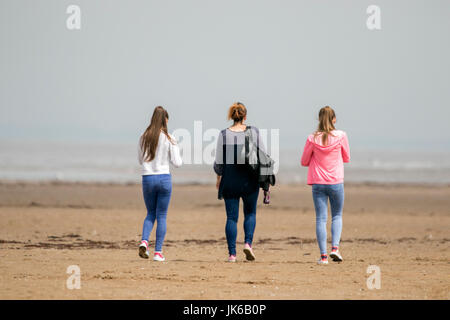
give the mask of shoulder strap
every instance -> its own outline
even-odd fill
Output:
[[[225,165],[226,163],[226,148],[227,150],[226,143],[226,129],[224,129],[221,131],[222,139],[222,164]]]

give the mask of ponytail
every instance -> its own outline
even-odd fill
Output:
[[[320,134],[322,134],[322,145],[327,145],[329,135],[335,128],[333,121],[336,118],[334,110],[330,107],[328,106],[324,106],[326,107],[321,108],[319,112],[319,123],[318,128],[314,135],[314,138]]]

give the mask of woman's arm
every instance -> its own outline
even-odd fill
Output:
[[[175,138],[171,135],[170,134],[171,141],[173,142],[169,141],[169,152],[170,162],[176,167],[180,167],[182,164],[182,159],[180,154],[180,150],[177,142]]]
[[[307,140],[304,147],[303,153],[301,159],[301,165],[304,166],[309,166],[310,162],[313,152],[313,144],[307,138]]]
[[[140,165],[144,164],[143,163],[143,154],[141,145],[141,141],[142,137],[139,141],[138,150],[138,160]]]
[[[341,146],[343,162],[345,163],[349,163],[350,161],[350,151],[349,144],[347,136],[347,135],[344,131],[344,135],[343,137]]]
[[[217,145],[216,150],[215,159],[213,167],[215,172],[218,176],[222,176],[223,172],[223,139],[222,132],[220,132],[217,141]]]
[[[222,176],[218,175],[217,174],[216,184],[216,188],[219,189],[220,184]]]

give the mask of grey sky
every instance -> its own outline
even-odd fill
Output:
[[[161,1],[81,0],[0,0],[0,139],[134,142],[147,124],[154,106],[163,104],[171,115],[170,130],[182,127],[193,131],[193,120],[204,120],[204,129],[227,127],[226,116],[228,105],[237,100],[245,103],[249,111],[248,122],[261,128],[280,128],[281,148],[301,147],[308,133],[315,129],[318,109],[327,104],[335,108],[338,118],[338,127],[348,132],[352,148],[439,149],[450,147],[450,60],[450,0],[406,1],[356,0],[352,1],[198,0]],[[71,3],[81,6],[81,30],[69,31],[66,27],[66,9]],[[366,26],[366,9],[371,3],[381,7],[381,31],[369,31]]]

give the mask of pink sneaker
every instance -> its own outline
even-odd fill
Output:
[[[245,243],[244,250],[243,250],[246,256],[246,259],[249,261],[253,261],[255,260],[255,256],[252,250],[251,244]]]
[[[148,259],[150,255],[148,249],[148,242],[146,240],[142,240],[139,246],[139,255],[141,258]]]
[[[333,246],[330,255],[329,255],[332,260],[336,262],[342,262],[343,260],[342,256],[341,255],[337,246]]]
[[[156,261],[165,261],[165,258],[162,254],[162,252],[155,252],[154,255],[153,260]]]
[[[320,259],[316,262],[320,265],[328,265],[328,258],[327,254],[321,254],[321,255]]]
[[[228,259],[228,262],[236,262],[236,256],[234,255],[230,255]]]

